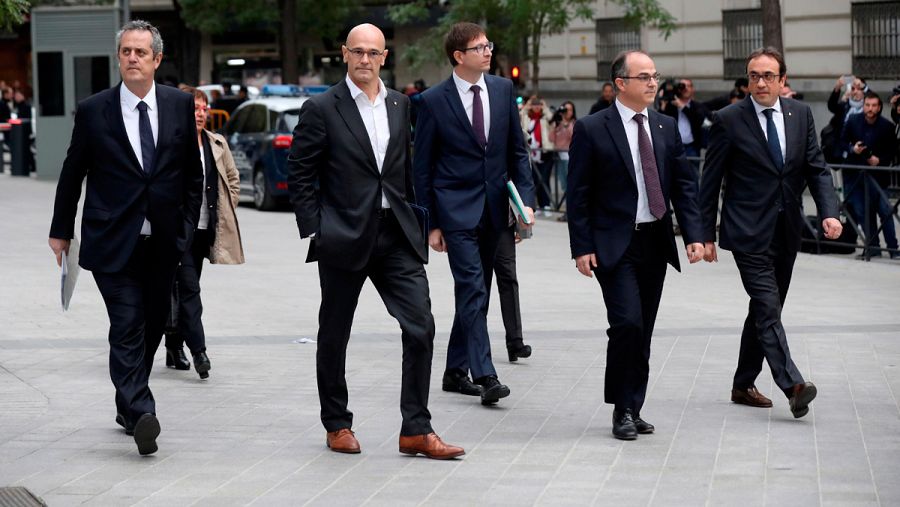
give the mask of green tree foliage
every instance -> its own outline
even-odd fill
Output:
[[[576,19],[591,19],[593,15],[593,0],[454,0],[446,5],[435,27],[429,29],[427,36],[415,44],[404,49],[403,58],[415,67],[427,61],[440,62],[445,58],[441,46],[444,35],[452,24],[462,21],[476,22],[484,26],[497,46],[497,51],[518,58],[524,41],[527,49],[527,59],[532,63],[531,84],[533,93],[538,91],[540,75],[540,44],[543,36],[562,33]],[[625,22],[637,26],[650,26],[658,29],[666,39],[676,28],[675,18],[655,0],[608,0],[625,7]],[[399,26],[424,21],[435,6],[434,0],[414,0],[389,7],[388,15]]]
[[[25,22],[26,16],[30,8],[29,0],[0,0],[0,30],[11,30],[12,28]]]

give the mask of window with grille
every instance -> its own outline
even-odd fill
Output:
[[[762,9],[743,9],[739,10],[722,10],[723,20],[723,49],[724,79],[735,79],[746,75],[745,63],[748,55],[763,45]]]
[[[895,1],[851,3],[852,31],[852,70],[854,75],[870,78],[894,79],[900,77],[900,2]]]
[[[598,81],[609,81],[612,62],[621,51],[640,49],[640,29],[626,25],[623,18],[612,18],[596,20],[597,67]]]

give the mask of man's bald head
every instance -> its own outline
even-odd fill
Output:
[[[384,34],[377,26],[369,23],[365,23],[353,27],[348,33],[345,46],[352,48],[363,41],[377,44],[376,49],[384,51],[386,44]]]

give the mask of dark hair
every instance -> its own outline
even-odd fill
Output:
[[[753,59],[763,56],[768,56],[776,60],[779,65],[779,75],[783,77],[786,73],[786,64],[782,53],[773,47],[769,46],[757,49],[748,56],[745,62],[745,71]]]
[[[572,112],[572,120],[573,120],[577,119],[576,110],[574,103],[572,101],[566,100],[560,106],[560,108],[564,107],[568,105],[571,106]]]
[[[454,52],[464,50],[469,42],[478,37],[485,34],[485,30],[481,26],[474,23],[466,22],[460,22],[451,26],[449,31],[446,36],[444,45],[446,54],[452,66],[456,67],[457,63],[454,57]]]
[[[625,78],[628,74],[628,70],[626,64],[627,57],[632,54],[638,53],[650,57],[647,53],[641,50],[627,50],[619,53],[612,62],[610,74],[611,76],[611,81],[614,82],[616,78]]]
[[[615,92],[615,87],[612,82],[606,81],[608,82],[604,82],[601,87],[601,91],[607,87],[607,86],[612,87]]]
[[[883,103],[881,97],[875,92],[870,90],[865,93],[864,97],[864,101],[868,99],[876,99],[878,100],[879,108],[883,108]]]
[[[748,87],[749,85],[749,79],[746,77],[740,77],[735,80],[734,84],[734,88]]]
[[[201,100],[209,105],[209,100],[204,92],[196,88],[186,85],[178,87],[183,91],[192,95],[195,100]]]

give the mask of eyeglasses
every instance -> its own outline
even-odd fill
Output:
[[[494,43],[489,41],[489,42],[476,45],[476,46],[464,48],[460,51],[464,52],[468,51],[473,50],[480,55],[484,55],[485,49],[492,52],[494,49]]]
[[[379,58],[384,55],[384,51],[380,51],[372,49],[367,51],[360,48],[347,48],[348,52],[355,58],[360,61],[364,56],[368,56],[370,60],[374,60]]]
[[[749,82],[754,84],[758,82],[761,78],[767,83],[771,83],[782,76],[782,74],[777,74],[770,72],[768,72],[761,74],[754,72],[748,73]]]
[[[661,79],[661,73],[656,73],[651,75],[643,73],[636,76],[618,76],[622,79],[635,79],[645,84],[649,84],[651,80],[658,83]]]

